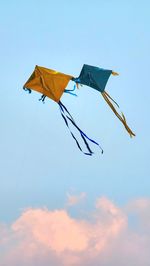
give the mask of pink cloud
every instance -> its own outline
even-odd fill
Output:
[[[113,266],[117,265],[126,266],[124,265],[148,266],[150,259],[149,251],[150,241],[150,234],[149,230],[145,233],[142,234],[138,231],[129,227],[128,220],[128,212],[123,208],[119,208],[107,198],[104,197],[97,200],[95,209],[89,216],[90,219],[80,219],[72,218],[66,210],[55,210],[51,211],[45,208],[43,209],[26,209],[16,221],[10,226],[0,225],[0,265],[5,266],[27,266],[43,266],[56,265],[63,266],[87,266],[96,265]],[[144,208],[144,212],[138,212],[138,214],[143,220],[148,211],[150,213],[150,206],[145,199],[139,199],[128,205],[128,209],[133,212]]]
[[[49,211],[45,209],[29,209],[12,225],[12,229],[17,233],[21,234],[27,238],[31,238],[37,243],[39,243],[49,249],[54,251],[59,254],[66,250],[75,251],[81,251],[85,249],[87,245],[87,239],[82,221],[77,221],[71,218],[65,210],[61,210]],[[78,239],[80,240],[78,243]]]
[[[84,200],[85,200],[86,196],[86,193],[84,192],[82,192],[78,195],[72,195],[68,193],[67,194],[67,204],[68,206],[72,206],[76,205],[80,203]]]

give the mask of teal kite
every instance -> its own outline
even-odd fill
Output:
[[[75,81],[81,84],[86,85],[95,89],[99,91],[100,92],[104,92],[106,85],[107,82],[109,78],[112,73],[112,71],[110,70],[106,70],[101,68],[88,65],[84,64],[82,68],[81,72],[78,78],[72,79]]]
[[[103,97],[110,107],[115,114],[123,124],[128,133],[129,133],[130,137],[135,136],[135,135],[132,131],[127,124],[126,119],[123,113],[121,113],[121,115],[117,112],[112,102],[116,104],[117,107],[120,107],[119,106],[110,96],[105,90],[106,85],[109,78],[111,74],[113,75],[117,75],[119,74],[111,70],[107,70],[102,68],[97,67],[84,64],[80,74],[78,78],[73,78],[74,81],[80,84],[86,85],[93,88],[101,93]]]

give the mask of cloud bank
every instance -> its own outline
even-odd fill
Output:
[[[126,206],[122,208],[118,207],[107,198],[103,197],[97,200],[93,213],[89,213],[89,218],[83,219],[72,218],[66,209],[51,211],[45,208],[39,209],[34,209],[30,208],[25,210],[16,221],[10,225],[0,224],[0,265],[5,266],[50,266],[97,266],[101,265],[106,266],[113,266],[117,265],[126,266],[150,266],[150,254],[149,250],[150,244],[150,199],[138,199],[131,202]]]

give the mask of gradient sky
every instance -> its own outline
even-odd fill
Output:
[[[121,1],[117,0],[69,1],[45,1],[15,1],[0,1],[0,54],[1,67],[0,112],[1,116],[0,145],[0,223],[8,225],[12,224],[21,216],[24,209],[29,208],[36,210],[45,207],[49,210],[59,210],[67,208],[67,214],[76,219],[88,217],[88,213],[93,212],[93,207],[98,198],[103,197],[120,208],[127,205],[131,202],[142,199],[146,201],[150,200],[150,169],[149,156],[150,144],[149,140],[150,132],[149,116],[150,106],[149,74],[150,64],[149,52],[150,42],[150,33],[149,29],[150,21],[150,1]],[[95,153],[93,157],[87,157],[80,153],[65,126],[60,115],[58,106],[52,101],[47,99],[45,105],[38,101],[40,95],[34,91],[30,96],[21,89],[23,85],[33,70],[36,64],[76,76],[78,75],[84,63],[114,70],[121,75],[115,77],[111,77],[107,85],[107,90],[118,103],[126,116],[128,123],[136,134],[135,138],[131,139],[98,92],[85,86],[78,91],[78,97],[73,97],[69,95],[63,95],[62,101],[70,111],[76,121],[87,134],[100,143],[104,150],[103,156],[95,146]],[[130,262],[128,266],[134,266]],[[72,88],[71,82],[68,87]],[[114,265],[109,262],[108,265]]]

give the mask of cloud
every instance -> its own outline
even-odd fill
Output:
[[[51,211],[45,208],[41,209],[34,209],[30,208],[25,210],[16,221],[9,226],[4,225],[0,225],[0,265],[5,266],[27,266],[44,266],[52,265],[57,266],[90,266],[94,265],[113,266],[118,265],[127,266],[148,266],[150,259],[149,251],[150,241],[150,234],[149,225],[150,221],[148,213],[150,213],[150,199],[138,199],[129,203],[126,207],[120,208],[108,199],[104,197],[97,199],[96,205],[93,211],[89,216],[89,219],[79,219],[71,217],[66,209]],[[142,231],[129,225],[129,216],[136,212],[139,220],[144,221],[149,218],[146,224],[146,228]],[[146,223],[140,223],[141,229]]]
[[[71,194],[67,193],[67,206],[72,206],[76,205],[80,203],[84,200],[85,200],[86,196],[86,193],[84,192],[82,192],[78,195],[69,195]]]

